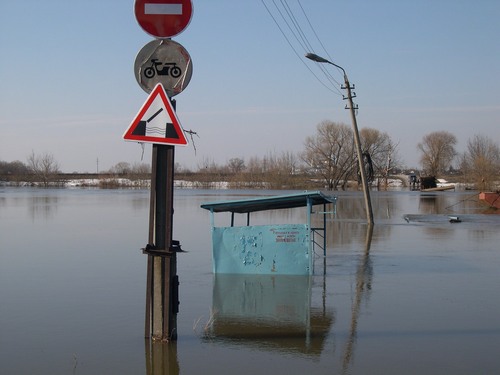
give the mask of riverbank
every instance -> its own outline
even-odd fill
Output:
[[[149,188],[151,182],[149,174],[135,174],[119,175],[106,173],[94,174],[81,174],[77,173],[67,174],[62,173],[55,176],[49,181],[35,181],[31,175],[10,176],[0,175],[0,186],[19,187],[48,187],[71,188],[93,188],[114,189],[131,188],[136,189]],[[226,175],[213,175],[201,173],[176,173],[174,183],[175,188],[200,189],[260,189],[287,190],[291,189],[300,190],[326,190],[325,182],[321,180],[294,176],[290,181],[279,183],[272,181],[266,181],[265,177],[249,179],[242,179],[230,174]],[[387,180],[387,189],[383,179],[376,179],[372,182],[370,187],[375,190],[398,190],[409,188],[406,175],[397,175]],[[444,187],[457,190],[475,190],[472,184],[455,181],[448,181],[438,178],[436,187]],[[346,190],[358,190],[358,185],[356,181],[349,181],[346,185]],[[500,183],[496,184],[500,189]]]
[[[71,188],[101,188],[105,189],[122,188],[149,188],[151,183],[150,179],[114,177],[102,177],[98,178],[84,178],[62,179],[50,182],[46,184],[42,182],[17,180],[10,181],[0,180],[0,186],[19,187],[48,187]],[[271,186],[272,184],[265,181],[220,181],[200,180],[194,179],[190,180],[186,179],[174,179],[174,188],[202,189],[276,189],[276,186]],[[306,185],[293,186],[287,185],[281,187],[281,189],[323,189],[321,182],[312,180]],[[390,179],[388,182],[388,189],[400,189],[405,186],[400,179]],[[353,187],[357,184],[353,182],[347,185]]]

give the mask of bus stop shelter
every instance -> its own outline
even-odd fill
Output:
[[[204,203],[200,207],[210,211],[211,217],[213,268],[214,273],[235,274],[268,274],[309,275],[313,274],[313,257],[317,248],[326,253],[326,221],[327,215],[335,212],[337,198],[333,196],[328,196],[319,191],[246,199]],[[305,223],[284,224],[276,223],[264,225],[251,225],[251,214],[260,211],[291,209],[302,207],[306,208],[306,218]],[[223,212],[230,213],[230,226],[215,226],[215,214]],[[235,214],[241,214],[246,215],[246,226],[235,226]],[[312,214],[322,214],[322,225],[312,226]],[[321,206],[321,210],[316,212],[312,211],[315,206]]]

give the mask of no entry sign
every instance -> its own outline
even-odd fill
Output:
[[[157,38],[170,38],[182,32],[188,25],[191,19],[193,8],[191,0],[135,0],[134,11],[137,20],[139,24],[145,32]]]

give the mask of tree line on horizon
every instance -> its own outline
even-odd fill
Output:
[[[238,157],[230,158],[225,165],[219,165],[209,158],[203,158],[195,172],[176,164],[175,173],[184,177],[194,177],[202,184],[217,181],[228,181],[235,187],[290,188],[300,188],[310,186],[313,181],[319,186],[330,190],[347,189],[349,181],[359,182],[360,178],[352,128],[346,124],[329,121],[323,121],[317,125],[315,134],[306,138],[304,142],[304,149],[299,152],[270,153],[245,159]],[[493,189],[500,178],[500,146],[484,135],[475,135],[468,140],[466,151],[459,154],[456,150],[457,139],[454,134],[447,131],[436,131],[425,135],[416,147],[420,155],[420,176],[444,177],[452,173],[460,175],[463,182],[474,183],[478,189]],[[398,146],[387,133],[371,128],[364,128],[359,131],[367,175],[372,186],[376,181],[378,186],[387,186],[388,177],[405,171],[398,153]],[[29,181],[39,182],[44,186],[48,186],[61,176],[58,162],[51,153],[36,154],[33,150],[25,163],[18,161],[8,162],[0,161],[0,177],[23,178],[29,177]],[[120,162],[107,171],[100,172],[120,177],[149,178],[151,169],[149,164]]]

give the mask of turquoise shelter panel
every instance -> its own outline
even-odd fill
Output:
[[[240,325],[244,323],[250,325],[261,326],[265,324],[269,326],[280,327],[305,327],[309,321],[311,294],[311,285],[312,281],[310,275],[266,275],[244,274],[219,274],[215,274],[213,289],[213,303],[212,310],[216,316],[216,322],[221,323],[233,321]]]
[[[312,260],[310,252],[310,232],[308,224],[279,224],[275,225],[249,226],[243,227],[214,227],[212,232],[213,248],[214,273],[239,274],[271,274],[304,275],[312,274]]]

